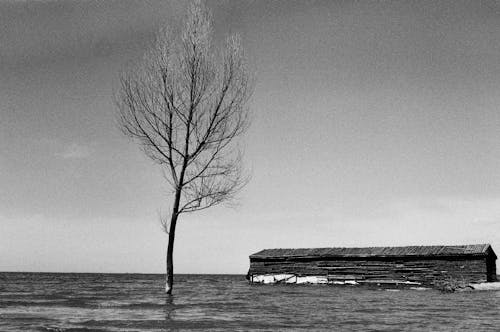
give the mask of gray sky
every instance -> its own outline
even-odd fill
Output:
[[[176,273],[247,273],[248,255],[263,248],[346,246],[490,243],[500,253],[500,6],[496,1],[240,1],[208,2],[214,13],[216,38],[230,32],[239,32],[258,80],[251,104],[255,120],[245,139],[246,163],[254,175],[235,208],[219,207],[182,217],[178,226],[175,254]],[[164,272],[166,237],[158,227],[158,212],[170,209],[169,191],[158,168],[143,155],[138,146],[123,137],[115,125],[112,97],[119,71],[129,62],[139,59],[161,24],[177,25],[186,5],[182,2],[148,1],[42,1],[2,1],[0,10],[0,271],[151,272]]]

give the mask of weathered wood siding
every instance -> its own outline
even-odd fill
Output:
[[[469,283],[490,281],[488,276],[487,265],[486,258],[480,258],[462,257],[421,259],[417,258],[389,258],[370,258],[309,260],[303,259],[297,260],[293,259],[269,260],[251,259],[249,275],[280,274],[292,274],[298,276],[327,276],[329,280],[336,280],[340,281],[353,280],[367,283],[387,280],[394,280],[419,282],[425,285],[432,285],[438,282],[451,278]]]

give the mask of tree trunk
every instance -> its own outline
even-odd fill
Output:
[[[175,236],[175,230],[178,214],[174,212],[172,215],[168,237],[168,242],[166,258],[166,281],[165,290],[167,294],[171,294],[173,287],[173,252]]]
[[[166,293],[170,295],[172,293],[173,285],[173,254],[175,235],[176,225],[179,213],[180,196],[181,196],[182,187],[178,187],[176,191],[175,198],[170,224],[168,235],[168,242],[166,258],[166,282],[165,289]]]

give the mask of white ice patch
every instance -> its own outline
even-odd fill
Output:
[[[419,282],[405,281],[401,281],[403,282],[398,282],[399,284],[412,285],[421,285],[421,283]]]
[[[471,284],[469,285],[475,290],[500,290],[500,282],[485,282],[487,283]]]
[[[257,283],[271,284],[280,282],[284,282],[289,283],[289,280],[291,280],[295,278],[295,276],[291,274],[280,274],[276,275],[254,275],[252,278],[252,282]]]
[[[296,283],[299,284],[326,284],[329,282],[328,281],[327,277],[315,276],[307,276],[303,277],[297,277],[297,279]]]
[[[287,281],[295,277],[296,278],[294,275],[290,274],[280,274],[278,275],[274,275],[275,281],[278,282],[289,282]]]
[[[349,280],[345,281],[345,284],[354,285],[358,285],[358,282],[357,282],[353,280]]]
[[[330,284],[339,285],[343,285],[346,283],[342,281],[331,281]]]
[[[252,282],[257,283],[262,283],[267,284],[274,283],[274,276],[272,275],[254,275],[252,278]]]
[[[298,277],[292,274],[276,274],[274,275],[270,274],[265,275],[253,275],[251,278],[251,282],[255,283],[272,284],[276,283],[297,284],[323,284],[346,285],[358,285],[358,282],[353,280],[341,281],[329,281],[326,276],[308,276]]]

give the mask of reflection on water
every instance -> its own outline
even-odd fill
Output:
[[[69,274],[0,273],[0,331],[192,331],[209,330],[222,331],[275,330],[329,331],[333,330],[352,331],[368,330],[391,331],[478,331],[499,331],[500,292],[442,293],[434,290],[422,291],[412,290],[392,291],[355,287],[288,285],[248,285],[243,276],[185,275],[176,276],[176,287],[174,296],[165,296],[162,275]]]
[[[166,327],[170,325],[172,325],[172,321],[171,317],[175,309],[174,298],[173,294],[172,296],[166,296],[165,303],[165,309],[164,307],[165,313],[165,325]]]

